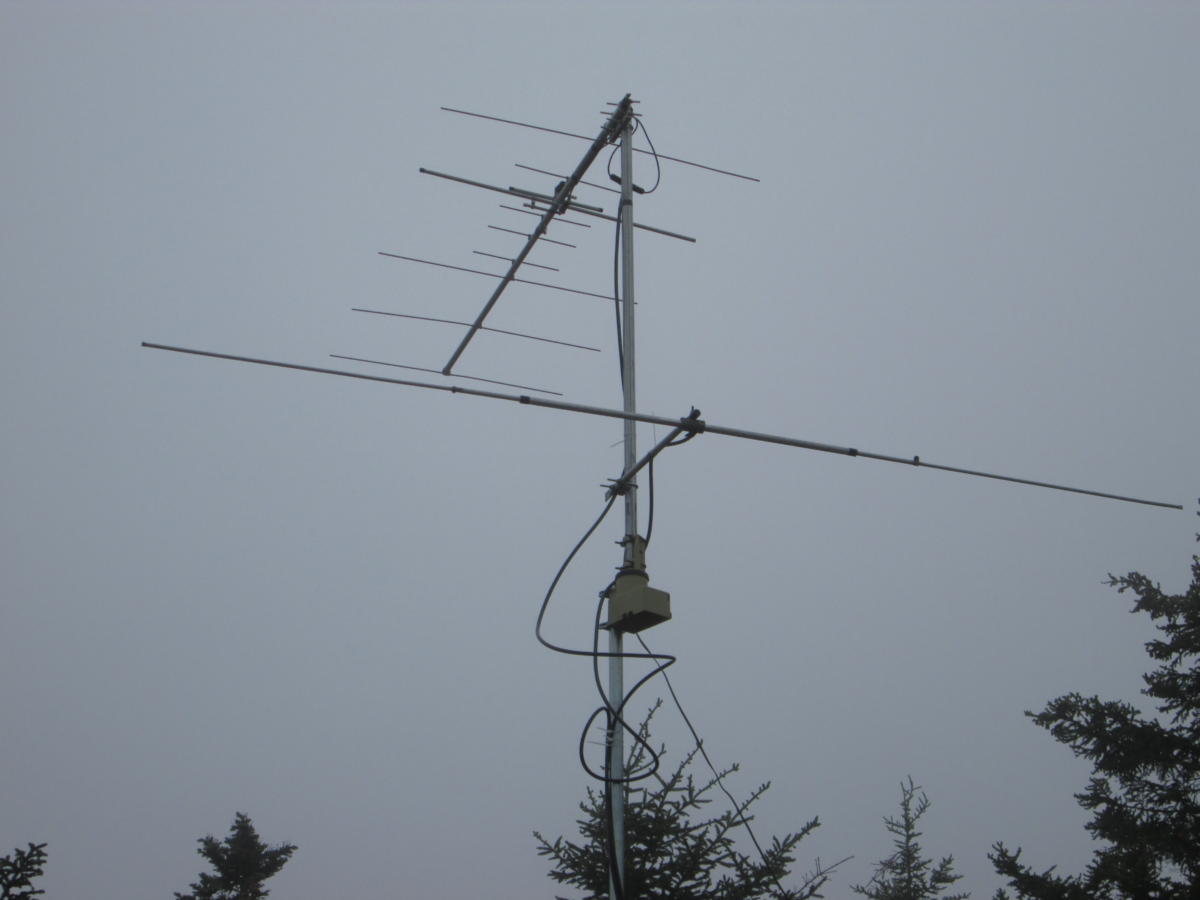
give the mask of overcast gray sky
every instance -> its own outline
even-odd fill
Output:
[[[586,143],[440,112],[442,104],[594,135],[607,103],[631,91],[660,152],[758,176],[755,184],[664,163],[660,190],[636,201],[637,220],[698,237],[695,246],[643,233],[636,239],[640,407],[678,417],[695,404],[710,422],[1185,504],[1167,511],[706,435],[660,458],[650,577],[673,596],[674,619],[644,637],[679,658],[672,680],[716,761],[742,763],[735,794],[772,780],[756,821],[763,836],[822,817],[797,866],[854,854],[827,894],[842,898],[890,848],[882,827],[908,774],[928,790],[927,849],[956,856],[966,889],[986,898],[997,884],[984,855],[996,839],[1024,846],[1030,863],[1078,871],[1090,852],[1073,794],[1089,771],[1021,715],[1070,689],[1136,700],[1148,629],[1102,578],[1141,569],[1174,591],[1186,585],[1196,526],[1196,380],[1200,10],[1187,3],[768,4],[39,3],[0,3],[0,277],[4,428],[0,474],[0,848],[49,841],[48,897],[167,898],[201,870],[194,841],[247,811],[265,839],[301,847],[272,885],[275,897],[551,897],[530,831],[570,834],[586,784],[574,746],[594,699],[588,663],[544,652],[531,633],[543,590],[621,468],[617,423],[508,404],[140,350],[142,340],[386,374],[399,371],[329,360],[331,352],[440,369],[459,337],[451,327],[350,312],[355,306],[454,319],[473,317],[493,285],[483,278],[376,256],[380,250],[491,269],[521,241],[486,226],[529,227],[489,194],[418,174],[421,165],[497,184],[553,188],[514,162],[564,172]],[[603,348],[598,354],[486,335],[472,345],[459,371],[562,391],[572,402],[619,406],[611,304],[525,286],[507,293],[491,324]],[[595,597],[619,560],[615,516],[575,561],[547,619],[551,638],[586,647]],[[611,285],[612,233],[607,227],[551,230],[579,248],[539,247],[548,280],[602,293]],[[681,751],[687,742],[679,716],[664,709],[655,735]]]

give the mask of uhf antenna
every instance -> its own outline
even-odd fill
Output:
[[[637,475],[663,448],[679,441],[681,435],[715,434],[813,451],[900,464],[1169,509],[1181,509],[1183,505],[929,462],[918,456],[899,456],[705,422],[696,410],[677,419],[638,412],[636,403],[634,233],[637,229],[694,242],[694,238],[634,221],[633,194],[642,192],[633,181],[634,152],[654,153],[632,146],[639,123],[629,94],[616,103],[595,138],[444,106],[449,112],[591,141],[575,168],[564,176],[518,163],[519,168],[561,179],[553,191],[547,193],[493,185],[425,168],[420,173],[503,194],[523,204],[506,208],[536,216],[537,222],[515,257],[477,251],[509,262],[504,275],[382,250],[380,255],[492,277],[499,281],[472,322],[356,308],[358,312],[401,317],[468,329],[440,370],[337,354],[340,358],[462,378],[454,370],[475,336],[484,331],[589,350],[598,348],[525,333],[492,328],[484,324],[509,286],[515,283],[568,291],[619,303],[622,404],[621,410],[516,394],[237,355],[144,341],[143,347],[204,357],[506,401],[568,412],[623,420],[623,472],[608,485],[609,503],[621,496],[625,514],[622,563],[616,578],[605,594],[608,607],[608,652],[584,654],[609,658],[608,687],[604,705],[608,715],[605,786],[612,818],[610,897],[624,900],[624,785],[630,780],[625,773],[622,711],[628,698],[623,681],[623,637],[670,619],[669,594],[649,587],[645,558],[646,540],[638,534]],[[620,224],[620,293],[616,297],[517,276],[535,247],[555,221],[579,225],[584,218],[598,218]],[[578,186],[615,190],[583,179],[602,150],[615,144],[620,150],[619,203],[614,216],[601,207],[580,202],[574,192]],[[636,425],[640,422],[668,426],[672,432],[639,460],[637,454]],[[753,182],[759,179],[655,152],[656,161],[670,161]],[[474,376],[473,380],[550,394],[557,393]]]

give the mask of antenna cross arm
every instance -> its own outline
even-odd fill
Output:
[[[453,385],[444,385],[235,355],[148,342],[141,342],[143,347],[206,357],[357,379],[475,396],[596,416],[662,425],[694,433],[705,432],[840,455],[918,466],[949,472],[1163,508],[1183,510],[1183,505],[1133,497],[957,467],[926,462],[917,456],[900,457],[785,436],[715,425],[690,417],[678,419],[640,413],[630,413],[614,409],[490,391]]]
[[[700,411],[692,407],[690,414],[679,421],[668,435],[660,441],[633,466],[618,478],[611,481],[606,494],[606,500],[614,495],[623,496],[636,487],[634,479],[638,472],[653,460],[660,452],[668,447],[685,441],[706,430],[707,424],[699,417]],[[677,439],[685,433],[689,434],[682,442]]]
[[[693,243],[697,243],[696,238],[679,233],[633,221],[632,226],[637,229],[643,230]],[[618,222],[617,218],[606,214],[601,211],[594,211],[589,208],[579,206],[573,202],[568,208],[569,211],[574,211],[611,222]],[[535,204],[542,201],[533,200],[527,205],[533,210],[540,213],[543,209]]]
[[[555,197],[510,186],[505,188],[426,168],[420,166],[419,173],[428,175],[494,192],[549,204],[555,202]],[[603,208],[580,203],[568,197],[565,202],[564,211],[581,210],[597,213],[603,212]]]
[[[443,106],[441,110],[462,115],[530,128],[536,130],[584,140],[588,140],[587,136],[489,115]],[[668,160],[715,173],[753,182],[760,182],[761,179],[671,156],[654,151],[640,148],[632,148],[635,153],[657,156],[660,160]]]

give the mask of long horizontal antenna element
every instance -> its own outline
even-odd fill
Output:
[[[696,238],[641,223],[633,222],[632,227],[638,229],[686,241],[692,243],[696,243]],[[572,211],[577,210],[582,213],[611,222],[616,222],[618,218],[603,213],[575,207],[571,207]],[[531,208],[535,210],[541,209],[535,204],[539,201],[531,201]]]
[[[518,332],[484,326],[480,330],[486,331],[569,347],[572,348],[600,352],[600,348]],[[352,308],[352,311],[366,313],[425,321],[469,327],[470,323],[454,320],[362,308]]]
[[[528,238],[533,236],[528,233],[500,226],[488,225],[489,229],[500,231]],[[577,249],[577,245],[566,242],[556,240],[544,236],[540,237],[543,242],[562,246],[572,249]],[[523,260],[521,264],[526,264]]]
[[[590,140],[586,136],[509,119],[442,106],[441,110],[467,116],[479,118],[579,139]],[[706,165],[638,148],[633,148],[634,152],[657,156],[660,160],[666,160],[712,172],[758,183],[761,179]]]
[[[516,167],[557,178],[564,178],[565,176],[561,174],[519,163],[513,163]],[[619,194],[619,189],[584,180],[579,183],[603,191]]]
[[[550,195],[542,194],[517,188],[510,186],[505,188],[426,168],[421,167],[418,172],[428,175],[482,189],[528,199],[533,198],[549,203],[558,199]],[[596,212],[603,212],[602,207],[581,204],[568,197],[565,202],[564,210],[577,210],[581,209]]]
[[[378,360],[367,359],[360,357],[337,354],[330,354],[331,358],[360,362],[434,374],[440,374],[439,370]],[[558,396],[564,396],[561,392],[544,389],[493,379],[458,374],[456,373],[453,377],[527,390]]]
[[[451,385],[442,385],[262,359],[147,342],[142,342],[141,347],[199,356],[413,387],[463,394],[603,417],[674,427],[682,426],[685,431],[717,434],[851,457],[858,457],[979,477],[1155,507],[1182,510],[1181,504],[1150,500],[922,461],[919,456],[901,457],[783,436],[710,424],[690,417],[672,418],[531,397],[524,395],[512,395]]]
[[[540,216],[541,212],[533,211],[531,203],[531,209],[510,206],[502,203],[498,205],[500,208],[529,215]],[[563,224],[568,224],[585,228],[593,227],[588,223],[578,222],[560,216],[556,221]]]
[[[542,203],[544,207],[551,205],[555,198],[513,187],[504,188],[424,168],[420,168],[419,172],[475,187],[529,200],[535,214],[544,215],[548,210],[532,204]],[[602,208],[581,204],[576,201],[568,199],[564,209],[568,212],[577,212],[616,223],[616,218],[604,213]],[[632,227],[695,243],[695,238],[640,223],[635,223]]]
[[[474,250],[471,252],[477,255],[485,256],[511,263],[512,258],[502,255],[480,250]],[[558,268],[541,264],[533,263],[527,260],[522,264],[528,267],[532,267],[556,272],[560,271]]]
[[[382,251],[378,251],[378,255],[387,257],[416,262],[489,277],[505,279],[504,284],[515,283],[527,284],[607,300],[613,300],[612,296],[553,284],[508,276],[502,276],[495,273],[444,263]],[[478,318],[475,323],[471,325],[472,330],[471,334],[483,328]],[[443,371],[443,375],[451,373]]]

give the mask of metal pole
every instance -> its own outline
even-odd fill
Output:
[[[621,253],[621,305],[623,367],[622,372],[624,412],[636,414],[633,249],[632,173],[633,161],[632,139],[635,121],[631,115],[622,135],[620,151],[621,165],[620,231]],[[620,781],[624,776],[623,726],[615,722],[609,748],[609,778],[619,780],[609,785],[617,872],[622,888],[625,884],[625,785]],[[610,702],[620,710],[624,699],[622,647],[622,635],[616,628],[609,628],[609,689]],[[636,484],[632,483],[625,495],[625,530],[624,567],[634,566],[637,557],[638,525],[637,519]],[[624,423],[624,471],[632,471],[636,464],[636,420],[626,419]],[[610,876],[610,899],[619,895]],[[624,900],[634,900],[622,892]]]

